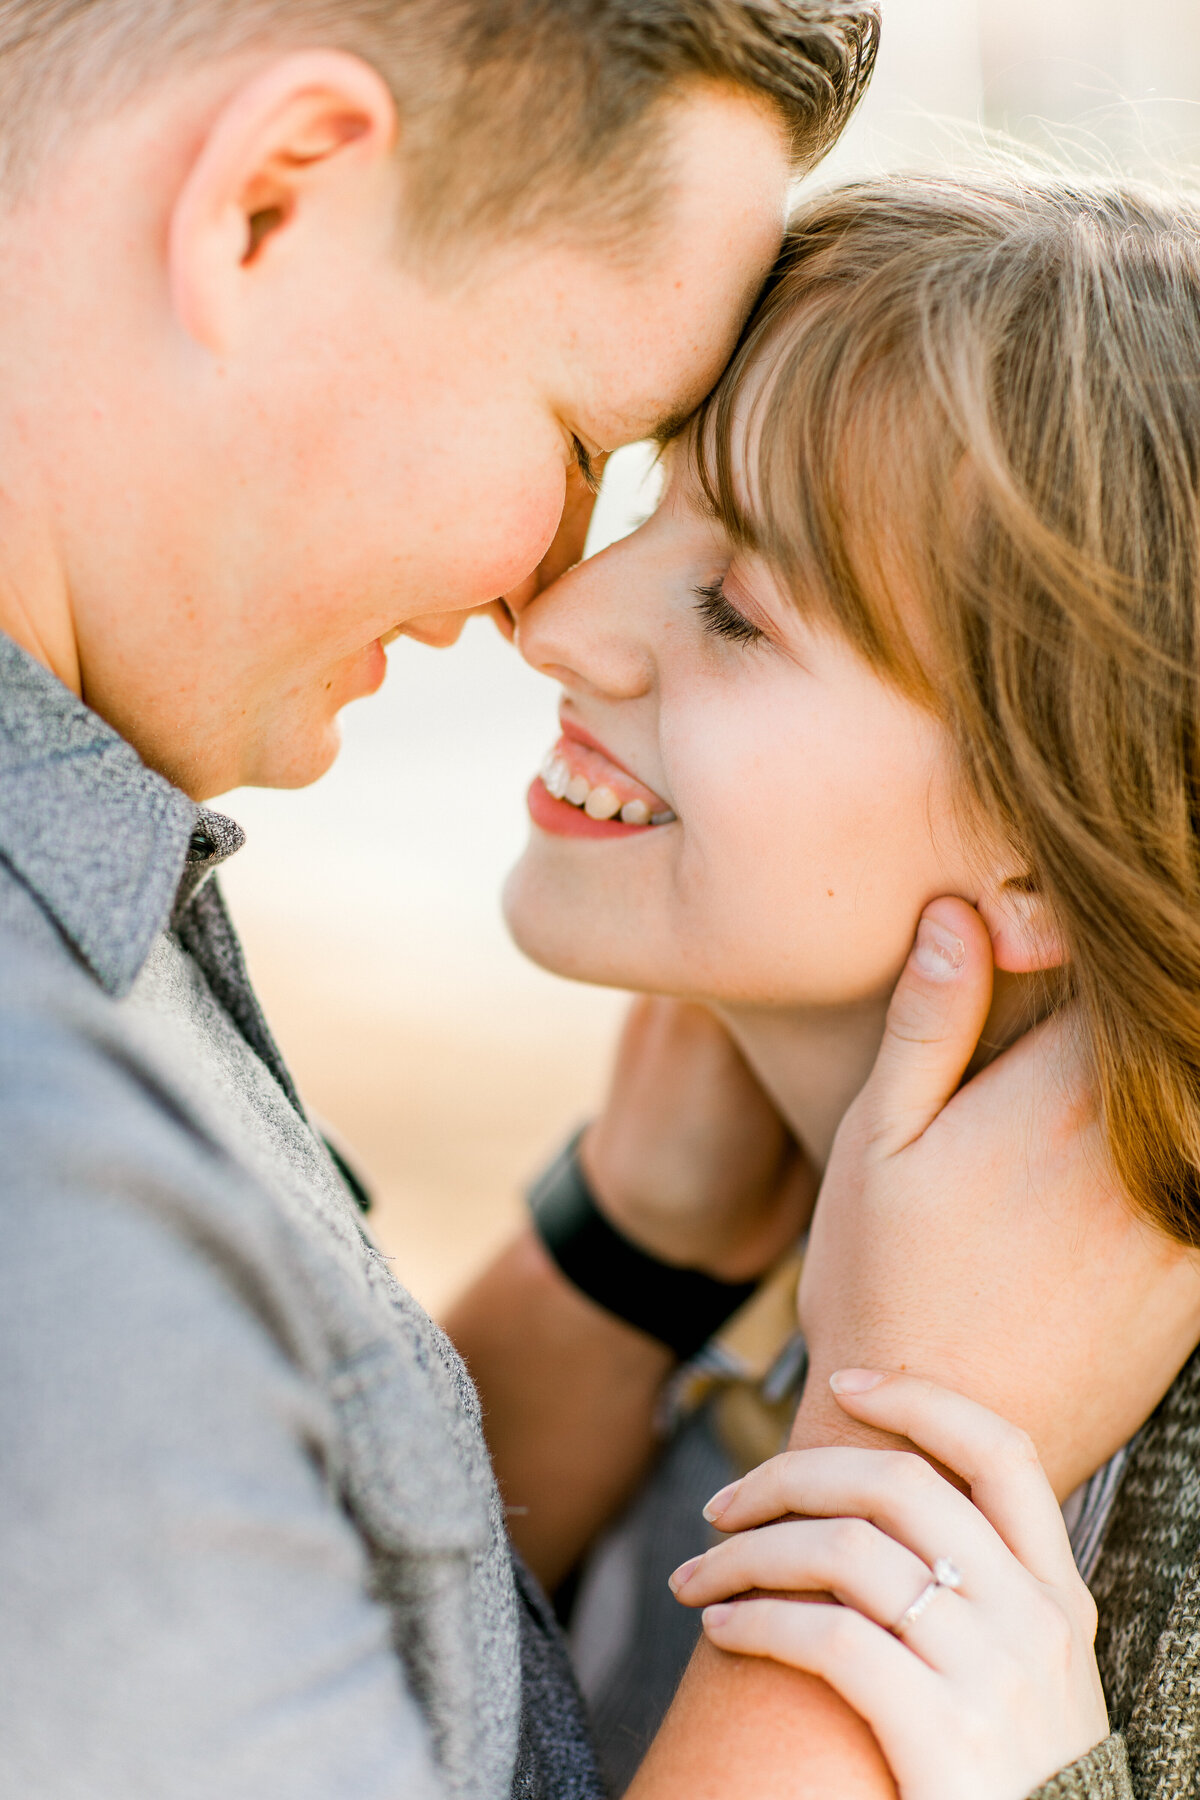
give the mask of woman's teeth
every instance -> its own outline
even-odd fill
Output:
[[[584,811],[590,817],[598,821],[607,821],[619,817],[622,823],[633,826],[657,826],[675,822],[676,815],[668,809],[652,814],[645,800],[635,799],[622,803],[617,793],[607,784],[592,785],[584,775],[572,773],[561,756],[550,754],[540,772],[543,783],[552,796]]]

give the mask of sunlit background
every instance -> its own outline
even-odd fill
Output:
[[[345,714],[345,746],[336,770],[305,794],[242,791],[222,802],[247,828],[250,843],[227,871],[226,886],[266,1008],[310,1104],[346,1138],[377,1193],[376,1229],[404,1281],[435,1311],[487,1257],[519,1218],[520,1187],[543,1155],[598,1102],[622,999],[557,981],[526,965],[506,940],[498,909],[499,885],[525,839],[524,790],[555,735],[555,694],[485,625],[473,625],[450,654],[398,642],[382,694]],[[954,163],[986,127],[1038,147],[1066,146],[1074,157],[1151,174],[1200,163],[1200,0],[1164,0],[1136,9],[1125,0],[884,0],[884,42],[878,72],[860,118],[818,178],[823,181],[886,168]],[[593,530],[592,549],[620,535],[654,503],[647,456],[635,447],[612,461]]]

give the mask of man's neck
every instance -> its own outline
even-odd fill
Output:
[[[67,587],[62,570],[48,540],[38,530],[31,509],[18,518],[21,509],[7,492],[0,493],[0,630],[79,696],[83,697],[83,680]]]
[[[83,687],[64,545],[64,467],[69,465],[67,435],[82,414],[85,436],[90,425],[89,372],[73,342],[73,320],[57,325],[54,300],[61,262],[53,226],[38,208],[0,209],[0,257],[6,272],[5,290],[0,295],[0,567],[0,630],[79,696]]]

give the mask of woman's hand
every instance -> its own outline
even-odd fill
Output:
[[[775,1660],[820,1675],[869,1723],[892,1769],[903,1800],[1019,1800],[1107,1737],[1107,1711],[1093,1651],[1096,1607],[1074,1564],[1061,1512],[1027,1435],[970,1400],[913,1377],[844,1370],[831,1382],[840,1405],[856,1419],[908,1439],[965,1482],[969,1499],[917,1454],[837,1447],[784,1453],[716,1496],[705,1512],[729,1539],[674,1574],[671,1586],[684,1605],[705,1607],[704,1632],[721,1649]],[[831,1593],[841,1605],[776,1597],[781,1593]]]

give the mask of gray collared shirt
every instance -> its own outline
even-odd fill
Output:
[[[33,660],[0,635],[0,1800],[507,1800],[595,1800],[599,1790],[575,1692],[545,1604],[511,1557],[471,1385],[453,1348],[400,1285],[369,1237],[353,1193],[309,1122],[257,1005],[212,872],[242,841],[235,824],[190,802]]]

